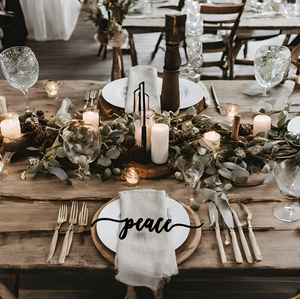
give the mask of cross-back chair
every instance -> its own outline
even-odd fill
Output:
[[[233,55],[233,45],[236,33],[244,8],[246,0],[242,0],[242,3],[231,5],[200,5],[200,12],[203,18],[203,22],[204,34],[200,38],[203,44],[203,53],[222,53],[221,59],[217,61],[203,61],[203,67],[211,67],[216,66],[222,69],[223,75],[223,79],[227,79],[227,74],[229,69],[229,78],[233,79],[234,62]],[[207,34],[214,33],[215,38],[218,30],[226,31],[226,34],[221,36],[216,40],[208,41],[205,38]]]

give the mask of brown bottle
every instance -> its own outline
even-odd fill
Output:
[[[167,42],[166,45],[166,50],[164,64],[165,62],[163,73],[163,79],[161,95],[161,109],[163,110],[176,112],[179,109],[180,105],[179,79],[179,68],[181,64],[181,59],[179,49],[179,43],[175,42]]]

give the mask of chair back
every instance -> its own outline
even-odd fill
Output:
[[[13,21],[15,16],[13,12],[7,11],[5,9],[4,5],[3,0],[0,0],[0,28],[4,28],[9,26],[11,25]]]

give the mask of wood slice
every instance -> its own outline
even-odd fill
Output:
[[[141,172],[141,173],[140,177],[144,179],[155,179],[167,176],[173,173],[174,172],[168,165],[168,163],[162,164],[160,165],[152,163],[152,162],[148,164],[141,164],[136,162],[132,162],[131,161],[130,166],[139,168]]]
[[[180,247],[175,250],[176,256],[176,260],[178,265],[191,256],[197,247],[201,238],[202,233],[202,229],[201,228],[197,229],[190,229],[189,235],[185,241]],[[113,264],[115,259],[115,253],[106,247],[101,241],[98,236],[96,229],[96,224],[91,229],[91,233],[93,241],[96,247],[103,257]],[[198,226],[201,224],[198,215],[190,208],[183,203],[178,202],[183,206],[187,212],[189,217],[191,226]],[[92,220],[93,223],[97,218],[98,220],[99,215],[103,208],[112,202],[118,199],[117,196],[102,206],[95,214]]]

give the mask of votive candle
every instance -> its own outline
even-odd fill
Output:
[[[220,134],[219,134],[214,131],[209,131],[204,134],[204,141],[208,141],[209,145],[218,146],[220,145],[220,138],[221,138]]]
[[[16,139],[20,137],[21,137],[21,132],[20,123],[18,117],[16,118],[17,113],[9,113],[8,116],[8,118],[2,121],[0,125],[1,129],[1,133],[4,137]]]
[[[87,111],[83,113],[83,119],[85,122],[94,126],[97,128],[99,127],[99,115],[98,111]]]
[[[151,159],[153,163],[158,164],[163,164],[167,162],[168,161],[169,139],[169,126],[165,124],[156,124],[152,127],[151,138]]]
[[[267,138],[268,134],[268,132],[271,128],[271,118],[267,115],[258,115],[254,118],[253,131],[253,136],[256,136],[258,133],[263,132],[264,132],[264,137]]]
[[[134,167],[129,167],[126,172],[125,176],[126,180],[128,186],[132,186],[132,187],[136,186],[139,182],[140,176],[140,170],[138,168]]]
[[[1,96],[0,97],[0,106],[2,109],[2,114],[7,113],[6,101],[5,97]]]
[[[226,113],[226,119],[229,124],[232,124],[234,119],[234,116],[238,114],[239,110],[240,110],[238,105],[230,104],[227,106]]]
[[[59,81],[49,80],[45,82],[44,85],[45,91],[46,89],[47,97],[50,99],[57,99],[58,97],[58,92],[60,85]]]

